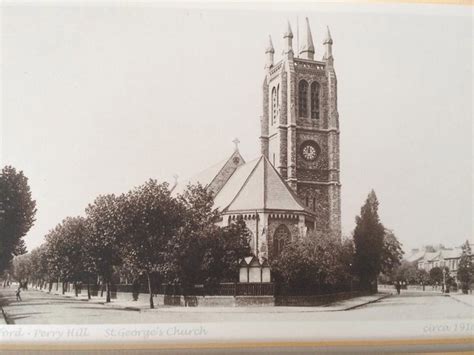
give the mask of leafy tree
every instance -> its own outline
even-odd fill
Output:
[[[416,274],[416,278],[419,284],[420,284],[423,286],[423,290],[425,289],[425,285],[429,283],[430,282],[430,278],[429,274],[426,270],[422,269],[417,269]]]
[[[271,266],[275,278],[279,284],[285,289],[289,291],[301,293],[323,293],[332,291],[342,286],[346,288],[351,277],[350,273],[351,263],[346,257],[351,251],[351,246],[348,242],[343,244],[339,241],[329,237],[315,238],[309,236],[301,240],[295,240],[287,242],[280,255],[272,260]]]
[[[89,258],[89,272],[95,272],[102,277],[103,282],[106,287],[106,303],[111,301],[110,285],[115,266],[122,265],[121,255],[123,242],[123,233],[124,217],[127,213],[122,209],[124,208],[123,195],[119,197],[111,194],[97,197],[93,203],[88,205],[86,209],[86,216],[87,234],[84,242],[86,251]]]
[[[213,208],[213,199],[212,194],[201,185],[188,185],[185,191],[177,198],[178,202],[181,206],[182,224],[180,227],[168,242],[164,256],[164,262],[161,267],[160,270],[166,281],[175,285],[179,285],[185,294],[189,292],[192,287],[202,279],[202,265],[205,247],[204,242],[207,237],[212,238],[216,235],[218,227],[214,224],[219,214]]]
[[[238,260],[250,254],[250,247],[249,243],[250,235],[243,219],[239,218],[236,222],[224,227],[220,227],[215,224],[219,214],[213,207],[213,201],[212,194],[203,187],[199,185],[189,185],[185,191],[178,199],[183,207],[183,225],[169,241],[162,270],[167,281],[179,285],[185,294],[189,293],[195,284],[202,283],[206,285],[207,289],[212,291],[220,282],[237,280],[238,272]]]
[[[472,253],[468,240],[462,245],[462,252],[459,263],[457,273],[457,277],[461,284],[462,292],[467,294],[471,284],[474,280],[474,266],[472,262]]]
[[[124,221],[122,233],[124,245],[123,252],[123,260],[131,269],[146,275],[148,283],[150,308],[154,308],[151,274],[158,271],[164,262],[164,253],[168,242],[176,232],[182,221],[181,208],[176,200],[172,198],[167,183],[158,184],[155,180],[150,180],[144,184],[132,190],[125,196],[123,209],[124,213],[122,220]]]
[[[383,239],[383,246],[381,260],[381,271],[385,274],[390,274],[396,267],[400,265],[404,253],[400,243],[397,239],[393,232],[393,231],[386,229]]]
[[[202,282],[210,288],[216,287],[221,282],[237,281],[239,270],[239,266],[238,261],[251,254],[250,241],[250,233],[243,218],[238,218],[236,222],[224,227],[217,229],[215,235],[211,235],[206,238],[204,243],[205,247],[205,252],[203,257],[201,269],[203,278]]]
[[[356,217],[356,226],[353,234],[355,249],[355,259],[354,266],[359,276],[361,286],[365,289],[369,289],[376,290],[376,281],[378,276],[382,269],[383,263],[384,241],[385,229],[379,219],[378,212],[378,201],[375,192],[372,190],[369,194],[365,203],[362,207],[360,215]]]
[[[26,253],[26,248],[23,239],[22,239],[34,224],[36,211],[36,203],[32,198],[28,180],[24,175],[22,171],[18,172],[12,166],[5,166],[0,173],[0,272],[7,269],[14,255],[20,255]]]
[[[74,282],[76,294],[77,297],[77,281],[81,280],[84,271],[87,267],[88,263],[88,255],[85,248],[85,241],[87,234],[87,229],[85,219],[81,217],[68,217],[61,223],[57,225],[55,229],[46,236],[48,248],[48,259],[49,269],[57,270],[57,274],[63,282]],[[63,286],[63,294],[65,290]]]
[[[443,280],[443,269],[439,267],[433,267],[429,272],[430,279],[433,284],[439,283],[437,284],[442,284]]]
[[[404,281],[408,283],[409,284],[414,284],[418,282],[418,271],[417,267],[414,263],[403,260],[399,266],[392,270],[392,281]]]
[[[36,248],[31,251],[31,275],[33,283],[43,289],[45,282],[50,281],[49,275],[47,255],[47,244],[43,244]]]
[[[14,257],[12,263],[12,274],[14,279],[18,281],[22,285],[27,284],[30,276],[32,268],[31,261],[31,254],[25,254],[19,255]]]

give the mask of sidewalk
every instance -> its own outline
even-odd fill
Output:
[[[474,307],[474,295],[472,294],[454,293],[450,293],[449,296],[459,302],[463,303],[472,307]]]
[[[0,326],[3,325],[7,325],[8,323],[6,321],[5,316],[3,312],[3,308],[1,306],[0,308]]]
[[[89,301],[86,294],[81,294],[77,297],[73,294],[68,294],[64,295],[58,294],[54,294],[58,297],[63,297],[70,298],[92,303],[105,305],[104,307],[143,312],[153,312],[157,311],[164,312],[178,312],[201,313],[212,311],[222,313],[246,313],[250,310],[255,313],[266,312],[278,313],[297,312],[326,312],[345,311],[364,306],[368,304],[376,302],[391,295],[390,293],[378,293],[373,295],[354,298],[336,302],[324,306],[306,307],[268,306],[232,307],[212,306],[204,307],[196,307],[168,306],[158,305],[155,299],[155,309],[150,309],[149,302],[149,298],[148,294],[140,294],[137,301],[129,300],[114,299],[109,303],[105,303],[105,297],[93,297]],[[47,292],[43,291],[37,290],[37,292]]]

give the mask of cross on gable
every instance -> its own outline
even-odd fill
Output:
[[[238,150],[238,145],[240,142],[241,141],[237,138],[236,137],[233,141],[233,142],[235,145],[235,150]]]

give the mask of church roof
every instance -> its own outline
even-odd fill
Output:
[[[172,196],[175,196],[184,192],[186,188],[189,184],[195,185],[199,182],[203,187],[210,188],[214,181],[220,178],[224,180],[220,183],[225,183],[226,177],[224,173],[224,169],[230,165],[239,165],[245,162],[237,149],[229,158],[225,159],[193,176],[178,183],[172,188]],[[215,186],[216,193],[220,190],[220,186]],[[240,159],[236,162],[233,160],[236,156]]]
[[[240,166],[236,170],[215,197],[214,202],[214,206],[223,212],[235,211],[258,210],[270,210],[300,212],[308,212],[286,183],[265,156],[261,157]]]
[[[204,170],[192,177],[184,180],[184,181],[177,184],[173,189],[172,194],[174,195],[182,193],[186,189],[187,185],[191,184],[193,185],[199,183],[205,187],[208,186],[224,166],[229,159],[226,159]]]

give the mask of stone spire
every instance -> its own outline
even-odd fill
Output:
[[[272,41],[271,36],[269,36],[269,41],[265,51],[267,58],[265,68],[270,68],[273,66],[274,62],[274,54],[275,52]]]
[[[332,48],[333,40],[332,40],[330,32],[329,27],[327,27],[327,31],[326,36],[323,43],[325,48],[324,60],[327,60],[332,58]]]
[[[283,37],[285,41],[285,47],[283,54],[287,56],[289,58],[293,59],[293,54],[294,56],[292,45],[293,34],[291,28],[290,22],[288,20],[288,26],[286,31],[283,36]]]
[[[314,60],[315,49],[314,46],[310,27],[308,18],[306,18],[306,32],[304,36],[300,50],[300,56],[305,59]]]

